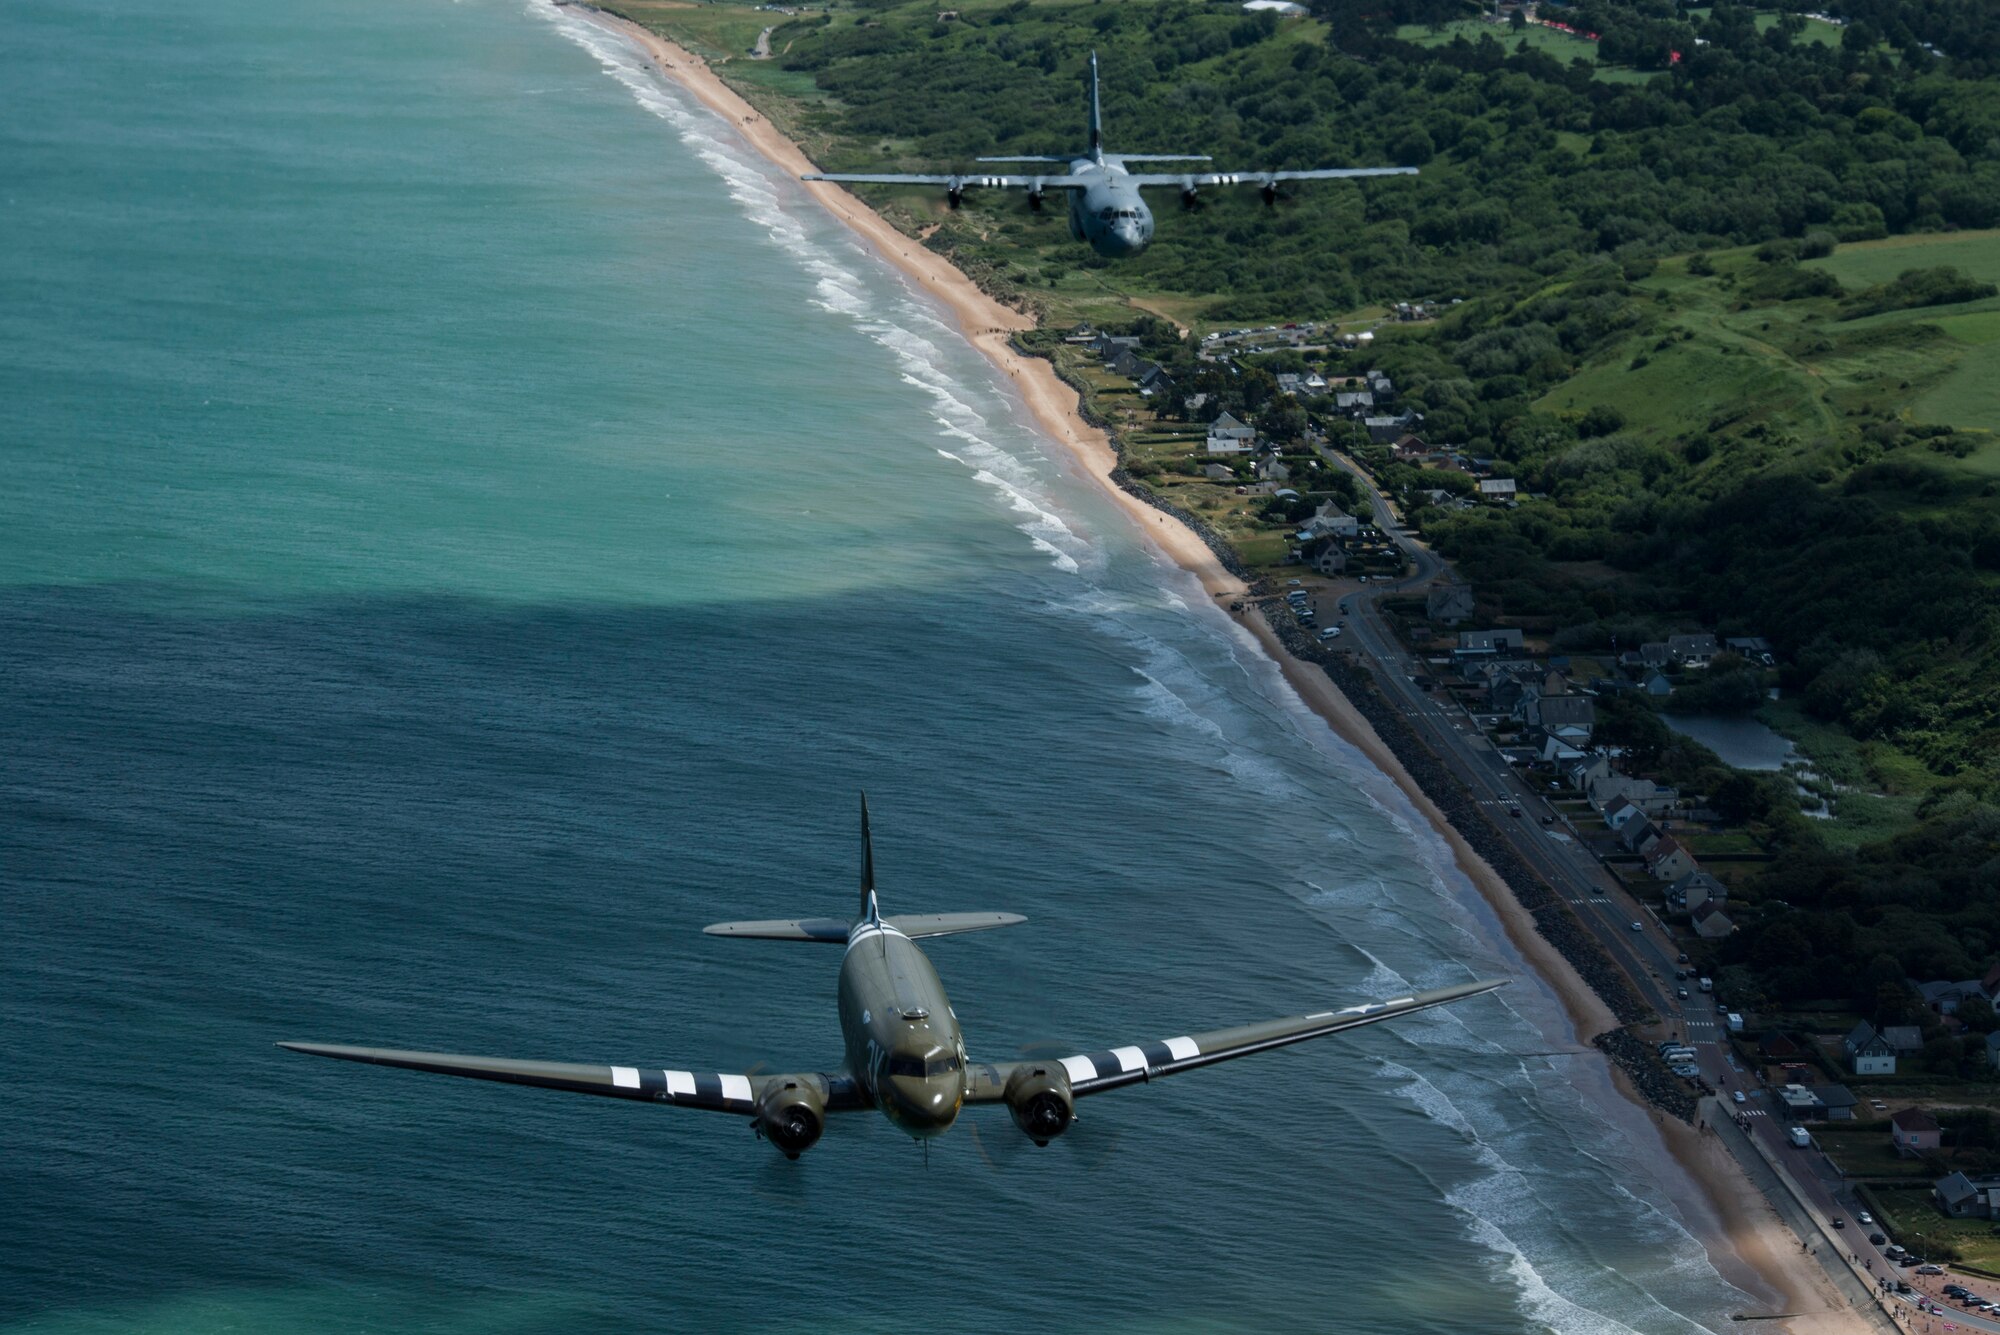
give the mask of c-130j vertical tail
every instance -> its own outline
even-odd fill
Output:
[[[1097,56],[1094,51],[1090,55],[1088,101],[1088,144],[1090,157],[1100,163],[1103,159],[1102,124],[1099,85],[1099,73]]]
[[[863,793],[860,810],[862,845],[859,916],[855,922],[830,918],[730,922],[714,924],[704,928],[705,935],[845,944],[854,928],[866,924],[881,924],[913,939],[966,933],[1019,924],[1027,920],[1021,914],[986,912],[880,916],[875,889],[874,861],[867,803]]]

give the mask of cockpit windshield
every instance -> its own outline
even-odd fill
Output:
[[[959,1069],[959,1062],[955,1053],[945,1052],[934,1052],[924,1057],[898,1053],[889,1055],[887,1066],[888,1075],[918,1078],[935,1077],[949,1074]]]

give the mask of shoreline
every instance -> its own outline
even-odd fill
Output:
[[[1120,486],[1113,476],[1121,463],[1107,433],[1080,416],[1078,393],[1060,380],[1051,362],[1016,351],[1011,336],[1035,326],[1033,318],[988,296],[951,263],[901,232],[843,188],[829,183],[798,182],[799,186],[918,287],[950,310],[968,341],[1012,381],[1042,431],[1065,450],[1082,477],[1112,499],[1170,562],[1194,576],[1214,602],[1247,598],[1249,584],[1226,568],[1201,534]],[[1873,1324],[1842,1302],[1815,1261],[1795,1253],[1790,1229],[1712,1136],[1658,1115],[1615,1062],[1606,1061],[1614,1097],[1625,1103],[1619,1119],[1642,1125],[1652,1112],[1660,1149],[1674,1163],[1688,1191],[1667,1190],[1726,1281],[1806,1324],[1816,1331],[1873,1330]],[[1519,956],[1550,986],[1581,1043],[1619,1025],[1614,1013],[1547,938],[1504,880],[1428,796],[1358,708],[1320,667],[1292,654],[1262,612],[1254,609],[1232,619],[1271,661],[1307,708],[1393,782],[1442,840],[1495,916]],[[579,2],[569,6],[642,48],[666,77],[732,126],[761,157],[795,177],[818,170],[799,147],[721,80],[703,59],[636,23]],[[1779,1330],[1793,1323],[1775,1317]]]

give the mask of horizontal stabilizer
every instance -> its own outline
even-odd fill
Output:
[[[956,913],[899,915],[886,917],[883,922],[911,938],[933,937],[980,931],[1019,924],[1026,921],[1024,915],[996,912]]]
[[[850,924],[843,920],[826,918],[799,920],[774,920],[729,922],[713,924],[704,928],[704,934],[727,937],[803,941],[842,944],[848,939]]]

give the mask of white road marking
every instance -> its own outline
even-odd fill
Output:
[[[666,1082],[667,1090],[670,1095],[685,1095],[692,1096],[695,1092],[695,1083],[691,1072],[667,1070],[663,1072]]]
[[[640,1080],[637,1068],[620,1067],[614,1066],[611,1070],[614,1087],[636,1089],[640,1087]]]
[[[1197,1044],[1189,1037],[1178,1037],[1165,1040],[1165,1044],[1174,1060],[1186,1060],[1199,1055],[1200,1050]]]
[[[1098,1074],[1095,1066],[1087,1056],[1080,1055],[1061,1058],[1061,1063],[1073,1083],[1083,1082],[1094,1080]]]
[[[727,1100],[750,1102],[752,1097],[750,1082],[746,1076],[733,1074],[722,1074],[719,1078],[721,1083],[723,1097]]]
[[[1136,1045],[1112,1049],[1112,1055],[1117,1058],[1123,1071],[1128,1072],[1144,1069],[1146,1063],[1143,1052]]]

